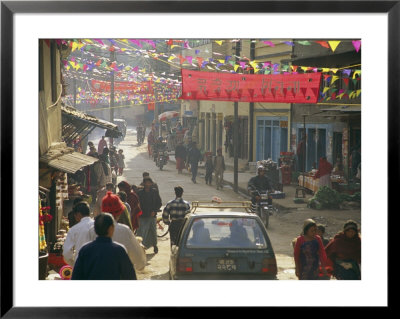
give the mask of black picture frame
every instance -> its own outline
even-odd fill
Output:
[[[149,318],[168,317],[174,318],[184,315],[184,308],[177,307],[161,308],[147,308],[143,307],[135,308],[123,307],[119,308],[107,307],[64,308],[56,307],[21,308],[13,306],[13,248],[11,239],[13,235],[12,204],[14,182],[12,173],[15,168],[13,164],[13,151],[15,147],[13,143],[13,87],[13,16],[17,13],[123,13],[131,12],[144,13],[219,13],[223,14],[227,12],[250,13],[260,12],[265,13],[388,13],[388,63],[389,67],[388,76],[388,164],[390,174],[388,178],[388,200],[389,206],[398,195],[396,183],[399,177],[398,167],[399,161],[399,94],[400,90],[399,86],[400,66],[399,62],[400,46],[400,6],[399,1],[367,1],[358,1],[1,1],[1,193],[1,274],[0,278],[1,288],[1,317],[8,318],[99,318],[151,317]],[[217,314],[226,313],[227,309],[219,309]],[[212,314],[217,316],[215,308]],[[163,297],[155,295],[155,299]],[[297,310],[302,312],[308,309]]]

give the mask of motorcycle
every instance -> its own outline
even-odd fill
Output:
[[[169,157],[166,151],[162,151],[158,153],[156,160],[156,166],[160,168],[160,170],[162,170],[164,165],[166,165],[168,163]]]
[[[255,191],[254,193],[253,191],[253,196],[259,196],[260,198],[261,199],[254,201],[256,202],[252,204],[252,209],[253,213],[256,213],[261,219],[266,228],[268,227],[269,223],[269,216],[274,214],[275,209],[272,204],[272,198],[269,192],[263,192]]]

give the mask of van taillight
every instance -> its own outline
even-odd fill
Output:
[[[261,269],[262,273],[274,274],[275,276],[277,273],[277,267],[275,258],[264,258],[262,262],[262,265]]]
[[[179,272],[191,272],[193,271],[193,267],[192,260],[191,258],[180,258],[178,259],[177,268]]]

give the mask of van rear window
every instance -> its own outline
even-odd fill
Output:
[[[205,217],[203,218],[196,218],[191,225],[186,244],[187,248],[236,248],[241,249],[245,248],[252,249],[268,249],[267,241],[261,228],[257,220],[253,218],[227,217],[216,218],[212,217]]]

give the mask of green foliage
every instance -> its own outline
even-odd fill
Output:
[[[314,197],[312,198],[308,201],[308,206],[309,208],[318,209],[323,209],[323,205]]]
[[[317,201],[321,203],[321,205],[325,208],[338,208],[340,204],[342,201],[340,197],[340,194],[335,190],[334,190],[327,186],[322,186],[324,187],[319,188],[314,197],[315,197]]]
[[[361,194],[362,193],[358,192],[353,195],[346,194],[342,194],[326,186],[322,186],[308,202],[308,207],[316,209],[326,209],[339,208],[340,204],[345,201],[350,202],[354,201],[355,202],[361,202]]]

